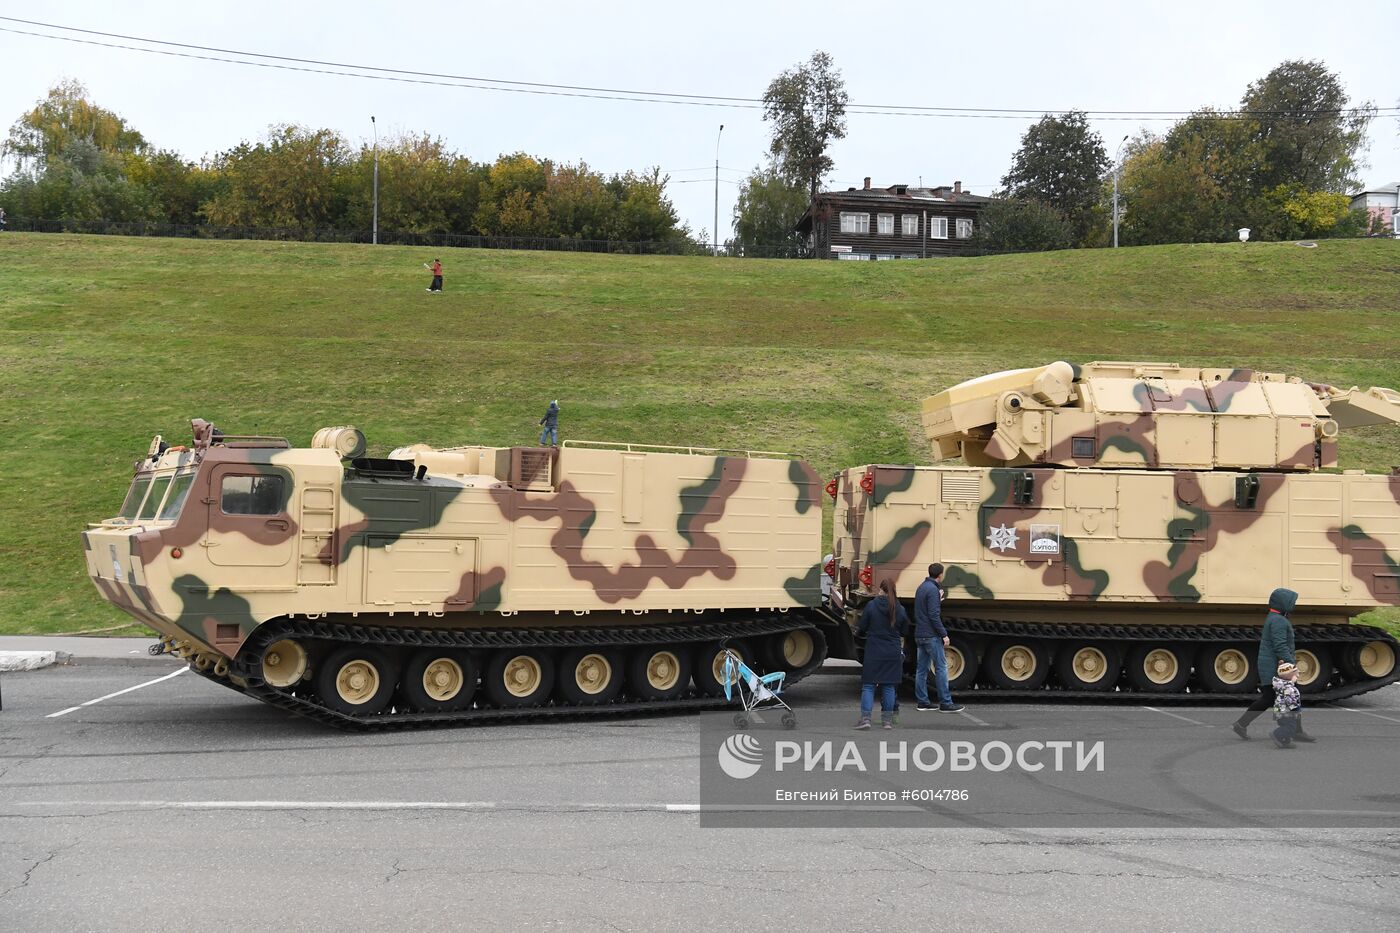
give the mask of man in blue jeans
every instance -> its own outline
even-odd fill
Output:
[[[940,563],[932,563],[928,569],[928,577],[917,589],[915,600],[915,639],[917,646],[915,681],[916,708],[921,711],[937,709],[941,712],[960,712],[965,708],[955,703],[951,696],[948,683],[946,657],[944,649],[950,642],[947,632],[941,620],[941,603],[943,596],[941,581],[945,567]],[[927,682],[930,663],[934,665],[939,704],[936,708],[930,701]]]

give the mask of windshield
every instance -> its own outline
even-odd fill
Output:
[[[191,471],[176,475],[172,484],[164,505],[158,515],[158,520],[165,520],[174,521],[178,518],[192,486],[195,474]]]
[[[129,521],[135,519],[150,483],[150,476],[138,476],[133,482],[128,492],[120,511],[120,517]]]
[[[155,516],[159,505],[171,481],[171,476],[165,476],[154,480],[151,490],[138,516],[139,521],[152,520]]]

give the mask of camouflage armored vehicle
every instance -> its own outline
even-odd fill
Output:
[[[209,679],[296,712],[338,724],[374,725],[548,715],[567,710],[621,712],[712,704],[721,687],[720,641],[798,680],[826,657],[825,617],[808,610],[820,603],[821,482],[806,462],[770,455],[568,442],[561,448],[413,447],[366,458],[364,437],[352,427],[324,429],[302,450],[279,438],[226,435],[196,419],[191,445],[170,447],[157,437],[136,472],[120,516],[89,526],[82,536],[89,574],[103,597],[161,633],[165,644]]]
[[[945,563],[952,685],[1013,695],[1046,687],[1090,697],[1109,692],[1201,698],[1254,690],[1257,635],[1271,589],[1287,586],[1301,594],[1295,621],[1302,689],[1337,698],[1397,680],[1397,642],[1376,628],[1347,624],[1350,617],[1374,607],[1400,605],[1400,471],[1387,476],[1335,470],[1338,430],[1400,421],[1400,394],[1385,389],[1341,390],[1268,373],[1159,364],[1056,362],[1043,367],[998,373],[963,383],[924,400],[923,422],[937,462],[961,457],[964,465],[924,467],[873,465],[845,470],[826,489],[836,500],[833,552],[834,600],[852,618],[883,577],[893,577],[902,598],[911,598],[931,562]]]

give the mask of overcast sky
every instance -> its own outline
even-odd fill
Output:
[[[294,57],[497,79],[758,99],[773,76],[822,48],[842,70],[852,104],[1107,111],[1182,110],[1236,105],[1246,86],[1286,58],[1321,59],[1341,77],[1353,100],[1400,106],[1400,2],[1223,2],[895,3],[635,2],[421,3],[200,2],[53,0],[44,3],[0,1],[0,15],[147,38]],[[716,136],[721,123],[719,206],[721,236],[728,235],[738,180],[765,157],[768,137],[759,109],[661,104],[452,88],[259,68],[104,48],[0,32],[0,119],[9,124],[61,77],[78,78],[101,105],[118,112],[155,144],[197,158],[264,135],[268,124],[289,122],[336,129],[356,143],[371,136],[370,114],[378,116],[380,132],[429,131],[477,161],[518,150],[560,161],[583,160],[604,172],[659,166],[671,176],[670,196],[692,231],[712,230]],[[835,144],[831,188],[859,186],[868,174],[876,185],[954,182],[983,195],[999,182],[1029,120],[852,114],[847,138]],[[1400,121],[1390,115],[1373,122],[1363,179],[1369,186],[1400,180]],[[1112,151],[1124,134],[1171,123],[1095,119],[1094,125]]]

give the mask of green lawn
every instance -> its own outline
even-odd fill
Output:
[[[111,515],[153,433],[184,440],[191,416],[208,418],[230,432],[283,434],[303,446],[319,426],[350,422],[362,427],[377,452],[410,443],[529,443],[548,399],[560,398],[563,437],[793,451],[810,459],[822,474],[865,462],[929,462],[917,415],[920,398],[972,375],[1053,360],[1135,359],[1276,369],[1331,383],[1400,386],[1400,243],[1381,239],[1320,243],[1316,250],[1283,244],[1196,245],[892,263],[767,261],[302,244],[3,234],[0,248],[0,632],[73,632],[120,626],[124,617],[100,602],[84,574],[77,535],[84,522]],[[1400,460],[1395,429],[1369,429],[1343,439],[1343,466],[1385,471]],[[445,262],[447,292],[428,296],[423,263],[437,255]]]

